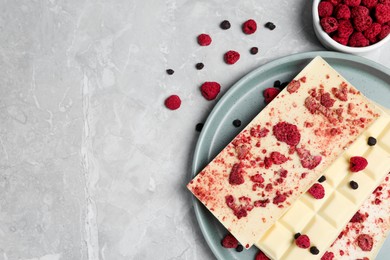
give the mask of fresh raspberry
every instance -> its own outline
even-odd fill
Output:
[[[370,235],[364,234],[360,234],[357,238],[356,240],[359,247],[364,251],[371,251],[373,246],[373,239]]]
[[[229,179],[229,183],[232,185],[238,185],[243,184],[245,180],[244,179],[243,175],[242,164],[241,163],[237,163],[235,164],[234,164],[230,173]]]
[[[310,247],[310,240],[308,236],[306,235],[300,235],[295,241],[296,245],[301,248],[306,249]]]
[[[361,0],[344,0],[344,3],[349,6],[359,6],[361,2]]]
[[[371,43],[375,43],[377,35],[379,35],[381,31],[382,26],[378,23],[373,23],[368,29],[363,32],[363,34]]]
[[[324,1],[323,1],[319,3],[318,8],[319,17],[328,17],[332,15],[333,11],[333,6],[330,2]]]
[[[201,92],[204,98],[208,100],[213,100],[216,98],[220,91],[220,84],[216,82],[206,82],[202,84],[201,88]]]
[[[169,109],[174,110],[178,109],[181,105],[181,100],[179,96],[175,95],[172,95],[168,97],[165,101],[165,106]]]
[[[256,22],[252,19],[251,19],[247,20],[247,21],[243,23],[242,28],[243,32],[246,34],[252,34],[257,30],[257,26]]]
[[[278,152],[272,152],[270,156],[273,163],[278,165],[281,164],[282,164],[288,160],[288,158],[287,158],[282,154]]]
[[[198,44],[202,46],[206,46],[210,45],[212,41],[211,37],[207,34],[200,34],[197,38]]]
[[[365,6],[370,9],[376,6],[378,2],[378,0],[362,0],[361,3],[364,7]]]
[[[275,88],[271,87],[273,88],[268,88],[263,91],[264,100],[267,104],[271,102],[280,92],[282,90]]]
[[[336,31],[338,27],[338,21],[333,17],[325,17],[320,20],[320,23],[323,29],[326,33],[330,33]]]
[[[261,251],[260,251],[256,254],[255,259],[256,260],[271,260]]]
[[[296,150],[300,159],[300,161],[303,167],[309,169],[313,169],[319,165],[322,159],[322,157],[320,156],[315,156],[311,155],[310,151],[306,150],[308,149],[300,148],[296,148]]]
[[[390,25],[383,25],[381,29],[381,31],[379,35],[378,34],[378,39],[381,40],[388,36],[390,32]]]
[[[236,238],[232,235],[231,234],[227,234],[223,239],[222,242],[222,246],[226,248],[236,248],[238,246],[238,242]]]
[[[365,31],[367,29],[372,25],[372,18],[369,16],[359,16],[354,18],[353,19],[354,29],[359,32]]]
[[[240,58],[240,54],[238,52],[231,50],[229,51],[224,54],[224,59],[227,64],[232,64],[236,63],[239,59]]]
[[[300,87],[300,81],[296,80],[292,80],[287,86],[287,90],[290,94],[296,92]]]
[[[379,4],[375,7],[375,17],[377,22],[381,24],[383,24],[389,21],[390,21],[390,7],[389,5]]]
[[[330,3],[332,3],[332,5],[336,6],[342,2],[344,0],[329,0]]]
[[[381,4],[388,5],[390,5],[390,0],[379,0],[378,2]]]
[[[286,122],[280,122],[273,126],[273,133],[277,140],[283,142],[284,142],[291,146],[295,146],[300,142],[300,138],[301,136],[297,126]]]
[[[350,170],[353,172],[358,172],[364,169],[365,169],[368,164],[367,160],[363,157],[359,156],[354,156],[350,158]]]
[[[337,32],[337,36],[343,38],[348,38],[353,32],[353,27],[350,21],[351,20],[340,20]]]
[[[349,19],[351,16],[351,12],[348,6],[344,4],[339,4],[341,5],[336,6],[335,11],[335,17],[338,19]]]
[[[334,258],[334,254],[333,252],[329,252],[327,251],[321,258],[320,260],[333,260]]]
[[[354,18],[360,16],[369,16],[369,9],[363,6],[356,6],[351,9],[351,18]]]
[[[325,194],[325,190],[323,186],[321,184],[317,183],[316,183],[307,191],[316,199],[320,199],[324,198]]]
[[[364,218],[364,217],[359,211],[357,212],[356,212],[354,216],[351,218],[350,222],[353,223],[359,223],[363,222]]]
[[[363,34],[360,32],[354,32],[349,39],[348,45],[352,47],[364,47],[369,45],[369,40],[365,38]]]
[[[277,204],[284,202],[286,199],[287,198],[286,195],[278,193],[277,193],[275,197],[273,199],[273,204],[279,205]]]
[[[349,38],[347,37],[340,37],[336,35],[332,36],[332,39],[341,44],[346,46],[348,43]]]

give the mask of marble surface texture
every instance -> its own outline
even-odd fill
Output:
[[[238,79],[253,69],[277,58],[296,53],[324,49],[314,35],[311,22],[311,1],[300,0],[254,1],[127,0],[0,0],[0,260],[23,259],[30,260],[91,259],[214,259],[199,229],[192,206],[190,193],[184,188],[189,179],[192,156],[198,136],[194,125],[205,120],[217,101],[206,102],[197,89],[204,80],[220,81],[222,88],[221,96]],[[365,56],[390,68],[390,44]],[[179,94],[184,102],[178,111],[169,111],[163,106],[164,99],[171,94]],[[242,34],[239,24],[250,18],[257,20],[260,28],[256,34],[249,36]],[[233,66],[223,64],[222,54],[229,49],[235,49],[242,53],[240,62]],[[197,45],[196,36],[204,31],[213,35],[213,44],[206,48]],[[227,31],[221,30],[218,25],[224,19],[229,19],[233,27]],[[263,28],[263,23],[273,21],[277,27],[273,32]],[[247,52],[251,46],[259,46],[259,55],[253,56]],[[205,63],[205,69],[198,71],[193,66],[200,61]],[[169,77],[164,71],[169,68],[175,69],[175,74]]]

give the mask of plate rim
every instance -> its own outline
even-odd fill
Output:
[[[205,122],[202,130],[197,140],[193,156],[189,181],[196,176],[198,165],[200,149],[206,131],[210,126],[209,122],[213,120],[218,112],[229,97],[243,84],[248,81],[262,71],[265,71],[281,65],[288,62],[293,62],[304,59],[315,58],[316,56],[320,56],[325,59],[331,58],[346,61],[351,61],[374,69],[390,76],[390,68],[389,68],[376,62],[363,57],[350,54],[328,51],[312,51],[310,52],[297,53],[278,58],[266,63],[250,71],[233,84],[217,102],[208,116]],[[192,196],[192,203],[194,208],[197,221],[202,233],[202,234],[213,254],[218,259],[223,259],[215,247],[211,242],[211,239],[206,231],[204,220],[200,213],[201,202],[198,201],[195,196]]]

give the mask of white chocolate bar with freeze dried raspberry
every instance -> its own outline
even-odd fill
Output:
[[[257,242],[264,233],[318,178],[323,171],[380,115],[380,111],[366,98],[320,57],[315,57],[268,106],[267,106],[186,186],[231,233],[247,248]]]

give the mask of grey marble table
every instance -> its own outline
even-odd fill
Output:
[[[216,102],[206,102],[197,89],[203,81],[210,80],[221,82],[223,94],[241,77],[253,69],[270,61],[289,54],[323,49],[314,35],[311,22],[311,1],[298,0],[292,1],[214,1],[164,0],[160,1],[110,0],[68,0],[0,0],[0,9],[0,259],[34,259],[47,260],[70,259],[214,259],[201,233],[195,219],[190,195],[184,187],[189,178],[193,150],[198,136],[194,125],[204,121]],[[380,50],[370,54],[366,57],[390,68],[389,44]],[[183,103],[178,111],[170,111],[163,106],[164,98],[173,93],[181,95]],[[232,66],[224,65],[221,55],[231,48],[242,53],[240,62]],[[258,21],[259,29],[254,35],[244,35],[240,29],[241,23],[250,17]],[[212,45],[206,48],[197,45],[196,36],[204,31],[214,36]],[[224,19],[229,19],[233,27],[225,32],[217,26]],[[273,21],[277,27],[273,32],[263,28],[264,22]],[[259,47],[259,54],[252,56],[248,51],[251,46]],[[193,67],[198,62],[206,63],[202,72]],[[169,77],[164,71],[169,68],[175,69],[175,74]]]

